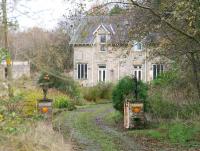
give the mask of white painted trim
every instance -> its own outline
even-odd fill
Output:
[[[115,32],[111,24],[110,23],[110,27],[113,33],[114,35],[115,33]]]
[[[106,68],[99,68],[99,66],[98,64],[98,82],[105,82],[107,81],[107,66],[105,64]],[[103,73],[105,70],[105,81],[102,81],[103,79]],[[99,71],[101,71],[101,81],[99,79],[100,79]]]
[[[110,33],[102,23],[101,25],[99,25],[95,31],[94,30],[93,35],[102,27],[104,28],[104,30],[110,34]]]

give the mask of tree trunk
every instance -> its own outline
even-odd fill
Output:
[[[2,5],[3,19],[3,23],[4,29],[3,27],[4,37],[4,48],[5,48],[7,52],[8,51],[7,55],[8,54],[6,59],[7,71],[7,77],[8,87],[8,91],[9,97],[13,97],[12,79],[12,72],[11,61],[10,56],[11,58],[8,48],[8,28],[7,13],[7,0],[2,0]]]
[[[197,92],[199,100],[200,98],[200,80],[198,75],[200,71],[199,70],[199,66],[198,68],[197,61],[199,60],[196,60],[194,53],[190,53],[191,55],[192,68],[194,76],[195,81],[194,81],[196,84]]]

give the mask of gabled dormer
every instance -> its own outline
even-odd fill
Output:
[[[111,34],[114,34],[114,29],[113,31],[112,25],[108,25],[100,24],[95,30],[93,33],[93,34],[96,38],[94,39],[96,39],[95,42],[99,47],[99,51],[101,52],[105,52],[107,51],[107,47],[109,43],[111,38]]]

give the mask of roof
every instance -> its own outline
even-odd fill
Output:
[[[95,33],[100,27],[102,27],[107,31],[110,33],[111,37],[110,43],[115,44],[121,44],[128,43],[129,40],[128,35],[128,26],[126,29],[126,25],[128,25],[128,23],[127,19],[122,16],[86,16],[88,17],[81,18],[80,22],[75,31],[71,39],[70,44],[76,45],[77,44],[93,44],[95,36],[94,32]]]

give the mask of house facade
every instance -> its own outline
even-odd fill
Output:
[[[78,81],[83,86],[93,86],[101,82],[116,82],[126,75],[132,76],[134,75],[139,80],[146,82],[150,81],[154,79],[161,73],[164,71],[164,64],[159,63],[159,59],[150,60],[148,56],[150,50],[146,49],[142,42],[131,41],[126,37],[127,33],[124,29],[122,33],[122,31],[125,27],[125,21],[122,22],[121,28],[115,24],[116,20],[109,19],[105,20],[93,20],[87,20],[80,25],[74,35],[71,41],[74,51],[74,64],[73,75],[74,79]]]

